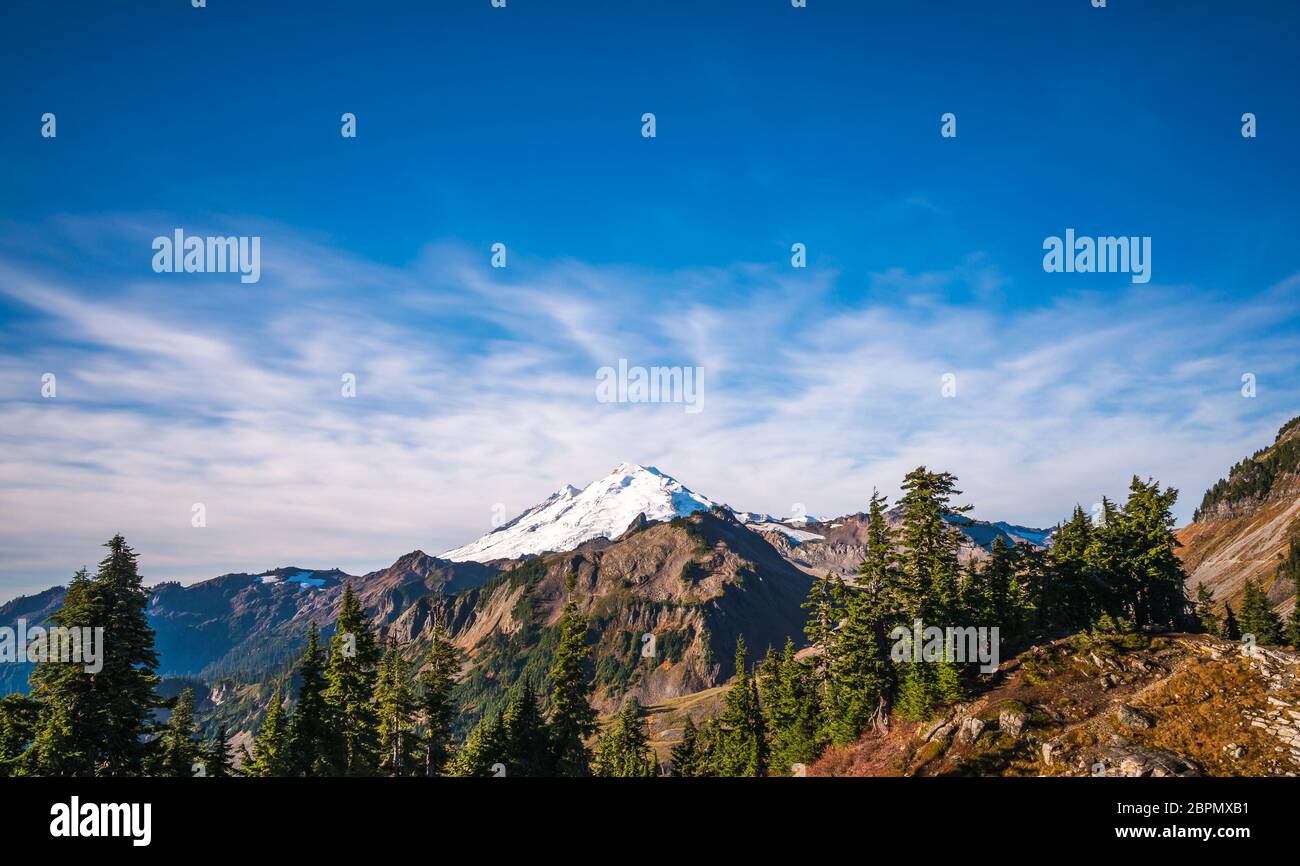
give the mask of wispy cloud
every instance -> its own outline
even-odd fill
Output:
[[[1043,525],[1061,518],[1074,503],[1121,496],[1131,474],[1148,474],[1183,489],[1183,518],[1207,485],[1299,409],[1296,280],[1229,296],[1212,287],[1116,285],[1111,291],[1068,293],[1035,308],[1009,309],[995,300],[1005,278],[978,254],[960,269],[927,273],[883,270],[859,300],[845,300],[834,272],[793,272],[782,263],[669,272],[517,257],[505,271],[488,268],[487,252],[439,242],[402,267],[367,260],[282,226],[237,220],[239,232],[263,235],[263,281],[149,273],[148,238],[179,223],[147,215],[49,224],[0,253],[0,577],[0,596],[41,588],[98,557],[98,543],[120,530],[144,553],[148,579],[186,579],[293,564],[367,571],[415,547],[438,553],[489,530],[494,504],[516,513],[566,482],[585,483],[624,459],[654,464],[713,498],[758,511],[787,512],[798,502],[817,515],[860,510],[874,485],[891,494],[904,472],[920,463],[953,470],[980,516]],[[705,412],[685,415],[679,405],[601,404],[594,399],[595,369],[619,360],[705,368]],[[58,375],[58,398],[40,398],[44,372]],[[1259,397],[1242,399],[1240,376],[1258,376]],[[356,399],[339,394],[344,372],[357,376]],[[206,528],[189,525],[194,502],[207,508]],[[956,375],[957,397],[940,396],[945,373]]]

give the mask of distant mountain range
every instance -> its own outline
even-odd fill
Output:
[[[151,588],[148,615],[157,636],[161,674],[209,681],[260,679],[289,665],[301,651],[309,622],[326,627],[333,621],[344,585],[351,584],[381,629],[397,629],[411,639],[427,626],[432,610],[455,621],[457,642],[470,649],[490,635],[487,619],[508,630],[518,625],[511,617],[493,619],[487,597],[509,581],[495,580],[540,557],[548,572],[560,557],[569,571],[584,562],[598,571],[643,543],[630,537],[656,523],[674,524],[651,534],[681,556],[664,559],[662,550],[641,554],[644,561],[623,570],[644,573],[647,561],[672,570],[672,591],[656,590],[655,604],[666,605],[689,582],[691,604],[703,603],[702,587],[713,587],[721,606],[741,605],[754,623],[771,621],[771,628],[732,622],[719,611],[732,640],[739,631],[776,642],[802,634],[802,613],[799,608],[809,575],[829,570],[850,575],[861,561],[863,514],[823,522],[809,516],[795,519],[734,509],[693,491],[659,469],[625,462],[581,489],[569,485],[478,540],[435,557],[418,550],[404,555],[387,568],[361,575],[304,566],[281,567],[255,574],[228,574],[188,585],[166,581]],[[954,518],[953,523],[968,537],[967,556],[977,556],[1000,534],[1009,542],[1049,543],[1050,531]],[[0,622],[41,621],[62,602],[63,588],[55,587],[36,595],[20,597],[0,606]],[[755,582],[778,583],[781,600],[762,610],[752,584],[723,601],[720,584],[743,583],[747,574]],[[728,669],[730,649],[717,644],[719,658],[697,669],[681,683],[713,683]],[[24,691],[30,665],[7,665],[0,669],[0,691]],[[696,534],[708,539],[709,556],[704,554]],[[647,696],[663,688],[647,685]],[[633,597],[644,588],[627,587]]]
[[[397,638],[418,659],[438,622],[470,659],[462,677],[460,703],[480,711],[496,706],[519,677],[541,678],[548,668],[569,580],[592,628],[598,706],[608,710],[627,693],[649,705],[720,687],[733,675],[731,657],[737,636],[744,635],[756,655],[792,636],[800,643],[806,613],[800,607],[813,577],[828,572],[851,576],[865,556],[866,515],[786,518],[734,509],[692,490],[658,469],[625,462],[583,488],[567,485],[505,524],[468,544],[434,557],[417,550],[401,556],[389,567],[362,575],[304,566],[281,567],[256,574],[227,574],[190,585],[168,582],[152,587],[148,607],[164,676],[207,685],[204,705],[235,731],[250,727],[267,698],[267,681],[289,669],[301,653],[310,622],[330,635],[345,585],[352,585],[380,633]],[[1289,455],[1300,428],[1292,424],[1251,460],[1268,462],[1268,484],[1260,486],[1257,471],[1244,463],[1232,470],[1239,483],[1198,512],[1198,522],[1180,531],[1192,583],[1205,582],[1220,599],[1233,597],[1247,572],[1267,577],[1300,518],[1300,490]],[[964,535],[961,559],[982,559],[996,539],[1039,547],[1052,545],[1053,530],[951,516],[947,520]],[[56,587],[0,605],[0,623],[40,622],[60,605],[64,590]],[[0,692],[25,691],[29,665],[0,665]],[[1269,595],[1282,610],[1288,607],[1295,589],[1273,585]],[[654,664],[644,664],[641,640],[655,634]],[[896,506],[885,517],[896,526],[903,516]]]

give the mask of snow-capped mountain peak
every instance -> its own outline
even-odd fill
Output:
[[[554,551],[572,550],[584,542],[601,537],[614,538],[624,532],[641,513],[651,520],[664,520],[713,508],[717,503],[688,489],[675,479],[654,468],[626,462],[620,464],[608,475],[580,489],[568,484],[542,502],[472,543],[443,553],[440,558],[455,561],[470,560],[484,562]]]

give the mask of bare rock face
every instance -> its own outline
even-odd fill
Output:
[[[1152,722],[1145,714],[1126,704],[1119,704],[1116,711],[1116,717],[1120,724],[1129,729],[1144,730],[1152,728]]]
[[[984,720],[972,717],[968,717],[961,721],[958,731],[958,739],[962,742],[968,744],[975,742],[984,730],[987,724]]]
[[[1029,714],[1022,711],[1008,708],[1001,711],[998,721],[1000,729],[1014,739],[1019,738],[1030,721]]]
[[[1164,750],[1143,748],[1131,746],[1111,746],[1088,751],[1082,757],[1079,768],[1095,776],[1122,777],[1198,777],[1202,775],[1201,769],[1195,762]]]

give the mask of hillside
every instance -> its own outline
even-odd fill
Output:
[[[520,676],[541,684],[550,667],[570,578],[580,610],[589,618],[597,689],[594,702],[603,710],[613,709],[628,694],[648,705],[720,685],[734,674],[732,655],[737,637],[743,634],[751,646],[761,648],[801,636],[804,616],[800,606],[810,587],[810,578],[789,564],[763,537],[747,529],[727,510],[720,507],[659,523],[638,522],[614,541],[591,543],[571,552],[529,559],[485,584],[454,598],[429,598],[414,605],[392,623],[391,634],[410,645],[412,658],[419,658],[437,620],[448,622],[452,640],[469,657],[460,694],[478,712],[497,705]],[[654,635],[653,656],[644,656],[647,635]]]
[[[1189,576],[1189,588],[1204,584],[1218,600],[1237,604],[1248,577],[1258,579],[1278,613],[1288,613],[1295,604],[1296,589],[1292,581],[1275,581],[1277,566],[1293,537],[1300,533],[1300,416],[1282,426],[1272,444],[1232,467],[1228,475],[1207,491],[1193,523],[1179,531],[1180,553]]]
[[[984,694],[925,723],[895,721],[885,734],[868,734],[852,746],[831,749],[807,771],[809,775],[844,776],[954,775],[1295,776],[1300,770],[1300,657],[1293,653],[1259,649],[1254,655],[1243,655],[1239,646],[1204,635],[1175,634],[1120,643],[1078,636],[1031,648],[1005,664]]]

